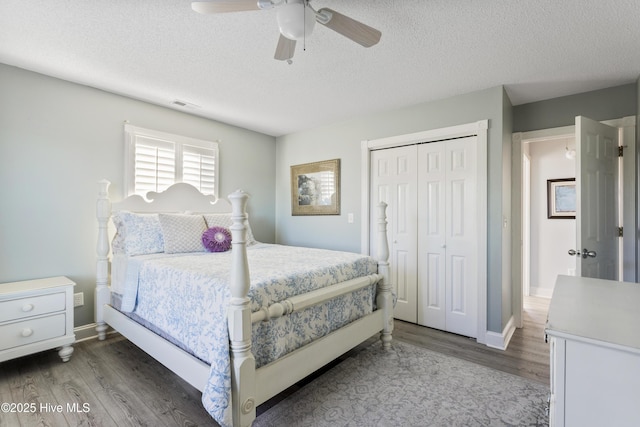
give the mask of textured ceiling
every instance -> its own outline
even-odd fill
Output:
[[[182,110],[271,135],[278,136],[368,114],[503,85],[514,105],[633,82],[640,76],[640,0],[560,0],[446,0],[364,1],[312,0],[314,8],[329,7],[383,31],[380,43],[368,50],[318,24],[306,43],[306,51],[299,41],[292,65],[272,59],[278,38],[275,10],[206,15],[193,12],[189,0],[1,0],[0,5],[0,62],[173,108],[174,99],[196,105]]]

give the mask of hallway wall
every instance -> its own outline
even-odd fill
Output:
[[[530,292],[531,296],[551,297],[557,274],[570,274],[575,271],[576,265],[575,258],[568,255],[567,250],[575,246],[576,236],[576,219],[547,219],[547,179],[575,178],[575,159],[567,159],[565,155],[566,143],[571,148],[575,147],[575,137],[555,140],[534,142],[529,144],[531,160],[531,227]]]

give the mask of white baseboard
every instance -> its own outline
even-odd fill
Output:
[[[82,341],[90,339],[97,338],[98,336],[96,329],[97,323],[91,323],[85,325],[79,326],[74,328],[74,333],[76,337],[76,342]],[[107,330],[107,334],[115,332],[110,326]]]
[[[553,293],[553,289],[537,287],[531,287],[530,290],[530,296],[546,298],[550,299],[551,298]]]
[[[498,333],[490,331],[487,331],[485,344],[489,347],[498,349],[502,350],[506,350],[516,328],[514,318],[515,317],[511,316],[504,329],[502,333]]]

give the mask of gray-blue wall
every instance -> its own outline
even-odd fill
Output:
[[[224,197],[239,187],[252,194],[249,210],[253,230],[258,240],[272,243],[275,239],[275,138],[217,122],[9,66],[0,64],[0,283],[52,276],[65,275],[78,283],[75,292],[84,292],[85,305],[75,309],[75,326],[93,323],[93,300],[95,277],[97,223],[95,219],[95,203],[99,180],[105,178],[111,181],[111,194],[117,200],[123,196],[123,178],[124,147],[123,124],[126,119],[134,125],[206,140],[220,140],[220,192]]]
[[[638,96],[636,83],[629,84],[567,96],[526,104],[518,105],[513,108],[513,132],[522,132],[566,126],[575,125],[575,117],[579,115],[584,116],[600,121],[620,118],[635,115],[638,110]]]

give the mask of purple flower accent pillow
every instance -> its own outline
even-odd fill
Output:
[[[210,252],[223,252],[229,250],[231,247],[231,241],[232,239],[230,231],[224,227],[215,226],[208,229],[203,233],[202,238],[202,242],[205,248]]]

